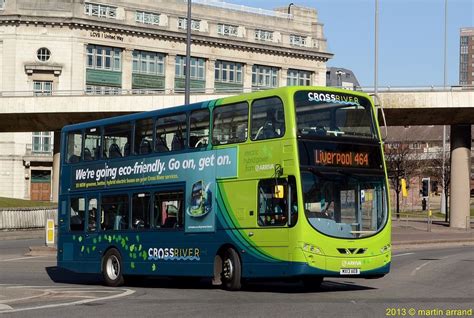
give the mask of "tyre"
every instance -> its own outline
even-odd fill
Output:
[[[102,265],[102,273],[104,281],[107,286],[115,287],[123,285],[124,281],[123,274],[123,269],[121,257],[120,253],[114,248],[108,250],[105,254],[103,258]]]
[[[241,264],[239,256],[235,250],[230,248],[224,252],[223,257],[222,270],[221,275],[222,285],[224,289],[233,291],[241,289]]]
[[[320,289],[323,279],[323,277],[319,276],[307,276],[302,279],[305,290],[310,291],[312,291]]]

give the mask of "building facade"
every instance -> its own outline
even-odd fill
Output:
[[[460,33],[460,53],[459,76],[459,85],[474,85],[474,27],[469,28],[461,28]]]
[[[105,1],[63,0],[52,1],[30,0],[0,0],[0,96],[29,95],[34,99],[47,95],[66,94],[78,98],[85,94],[166,94],[184,91],[187,14],[187,2],[178,0]],[[234,93],[291,85],[326,85],[326,63],[333,55],[327,51],[327,43],[315,9],[295,6],[275,9],[271,11],[235,5],[213,0],[194,0],[191,19],[192,39],[190,71],[192,92],[225,92]],[[53,133],[48,132],[0,133],[0,196],[43,200],[51,198]]]
[[[340,87],[345,89],[356,90],[361,87],[355,75],[351,70],[343,68],[333,67],[328,67],[326,73],[326,86]]]

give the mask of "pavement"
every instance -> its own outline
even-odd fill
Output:
[[[392,219],[392,243],[393,249],[402,249],[439,246],[464,245],[474,245],[474,230],[471,225],[471,230],[450,228],[446,222],[439,220],[434,220],[429,231],[426,220],[421,219],[401,220]],[[0,230],[0,240],[12,240],[35,239],[40,239],[45,237],[45,233],[44,229],[34,229],[30,230],[14,230],[8,231],[4,230]],[[29,251],[26,256],[56,255],[56,247],[38,246],[31,246]]]

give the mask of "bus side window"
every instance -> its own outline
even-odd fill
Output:
[[[68,133],[67,142],[67,154],[66,158],[68,163],[76,163],[81,161],[82,149],[82,142],[83,138],[82,133],[81,131],[76,131]]]
[[[214,108],[213,115],[213,120],[212,143],[215,145],[227,144],[245,142],[248,136],[248,106],[247,102],[241,102],[241,103],[225,105]]]
[[[189,128],[190,132],[189,139],[189,148],[198,148],[207,147],[209,140],[210,117],[210,113],[208,109],[203,109],[191,112],[189,122]]]
[[[132,198],[132,229],[138,230],[143,229],[150,229],[150,193],[135,193]]]
[[[170,116],[158,118],[156,123],[155,146],[155,151],[159,152],[178,151],[184,149],[186,144],[187,136],[186,114],[175,114]]]
[[[285,179],[268,179],[266,180],[260,180],[258,187],[258,224],[261,226],[283,226],[287,224],[288,208],[288,187]]]
[[[125,157],[130,154],[131,132],[131,124],[128,122],[124,123],[114,125],[105,126],[104,131],[104,154],[106,158],[114,159],[115,158]]]
[[[256,100],[252,103],[251,134],[251,140],[260,140],[276,138],[283,136],[285,132],[285,125],[283,104],[279,97],[270,97],[272,98],[267,98]]]
[[[175,191],[173,192],[167,192],[155,193],[154,202],[154,219],[153,224],[155,228],[182,228],[184,223],[184,200],[183,191]]]
[[[135,140],[134,144],[135,150],[135,154],[148,154],[152,152],[153,142],[153,118],[146,118],[148,119],[137,120],[135,126]]]
[[[84,161],[98,160],[100,158],[101,140],[101,136],[100,129],[98,128],[88,128],[90,129],[86,129],[84,141]]]
[[[70,225],[70,230],[73,231],[84,231],[85,217],[85,198],[81,197],[77,198],[71,198],[70,203],[70,217],[69,221]]]
[[[88,226],[87,230],[90,232],[93,232],[97,230],[97,199],[95,198],[91,198],[88,202]]]
[[[111,195],[107,196],[103,196],[101,202],[101,230],[123,230],[129,228],[129,223],[128,219],[129,215],[129,200],[128,195]]]

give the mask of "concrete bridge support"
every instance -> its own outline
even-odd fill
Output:
[[[466,228],[469,226],[468,219],[470,215],[470,186],[471,164],[471,126],[467,124],[460,125],[451,125],[451,164],[450,203],[450,227],[459,228]]]

